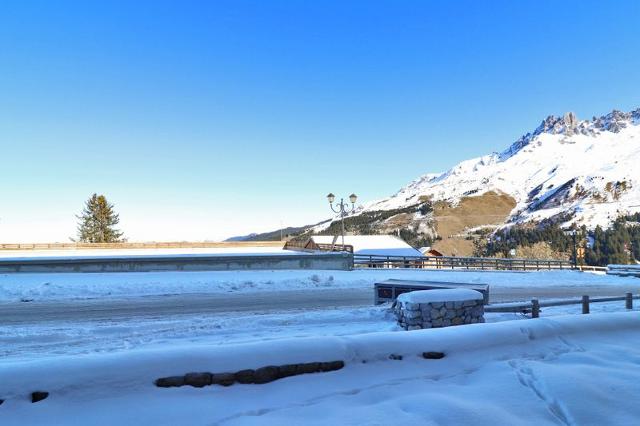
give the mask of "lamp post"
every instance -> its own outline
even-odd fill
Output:
[[[344,218],[346,215],[355,211],[355,203],[357,200],[357,195],[352,193],[349,197],[349,201],[351,202],[351,208],[349,208],[348,203],[344,203],[344,199],[341,198],[339,203],[337,204],[335,209],[334,206],[335,196],[332,192],[327,195],[327,200],[329,201],[330,207],[333,212],[340,214],[341,220],[341,225],[342,247],[344,251],[345,245],[344,239],[345,233]]]
[[[577,230],[575,229],[570,229],[572,230],[564,231],[565,235],[573,237],[572,238],[573,242],[573,246],[572,257],[574,268],[577,268],[578,264],[577,242]]]

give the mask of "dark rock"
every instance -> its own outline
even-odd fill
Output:
[[[255,370],[251,369],[244,369],[246,370],[242,370],[235,373],[235,379],[238,383],[245,384],[250,384],[255,382]]]
[[[0,404],[1,406],[4,402],[4,400],[2,399],[0,399]]]
[[[314,373],[320,370],[320,363],[316,362],[312,362],[314,363],[307,363],[299,364],[298,366],[299,374],[303,374]]]
[[[441,352],[425,352],[422,354],[425,359],[440,359],[444,358],[445,354]]]
[[[320,371],[321,371],[325,372],[338,370],[344,367],[344,362],[342,361],[333,361],[329,362],[326,362],[320,363]]]
[[[196,387],[203,387],[212,384],[212,375],[209,373],[189,373],[184,376],[184,383],[191,386]]]
[[[185,383],[185,377],[183,376],[170,376],[172,377],[168,377],[160,378],[155,381],[155,385],[159,387],[165,387],[163,388],[172,387],[176,387],[183,386]]]
[[[219,373],[217,374],[212,374],[211,377],[211,384],[217,384],[223,386],[230,386],[234,384],[236,380],[236,375],[232,373]]]
[[[49,396],[49,393],[48,392],[40,391],[34,391],[36,392],[32,392],[31,397],[32,403],[35,403],[41,401],[45,399]]]
[[[279,378],[279,368],[276,366],[269,366],[265,367],[259,368],[255,370],[255,384],[262,384],[270,382],[275,380]]]
[[[394,360],[402,360],[403,358],[403,356],[402,355],[392,354],[390,356],[389,354],[389,359]]]
[[[300,370],[299,365],[301,364],[285,364],[287,365],[283,365],[279,366],[279,377],[282,378],[293,376],[300,374]]]

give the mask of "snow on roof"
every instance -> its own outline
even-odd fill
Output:
[[[396,299],[400,302],[406,302],[418,304],[422,303],[443,302],[449,302],[475,300],[483,300],[483,296],[480,292],[470,289],[457,288],[453,289],[438,289],[414,291],[402,294]]]
[[[345,236],[344,241],[346,245],[353,245],[355,254],[376,255],[399,256],[422,256],[422,253],[412,247],[404,241],[394,236],[388,235],[359,235],[355,236]],[[315,243],[324,244],[332,244],[335,236],[320,235],[322,236],[313,236],[312,239]],[[335,242],[337,244],[342,244],[342,238],[338,237]]]

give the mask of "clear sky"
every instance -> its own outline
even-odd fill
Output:
[[[0,242],[65,241],[75,234],[75,216],[92,192],[104,193],[121,215],[121,227],[131,240],[204,240],[309,223],[330,217],[324,196],[331,191],[342,197],[355,191],[363,202],[387,196],[424,173],[442,171],[462,160],[500,150],[537,125],[546,115],[574,111],[581,118],[640,107],[640,1],[266,1],[6,1],[0,2]]]

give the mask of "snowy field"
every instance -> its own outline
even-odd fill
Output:
[[[487,313],[485,324],[409,332],[400,330],[387,306],[372,306],[373,282],[391,278],[491,284],[492,294],[527,294],[532,291],[552,297],[558,289],[580,293],[639,291],[640,279],[569,271],[515,272],[400,270],[310,271],[284,271],[32,274],[0,274],[0,362],[0,425],[175,424],[231,425],[240,424],[361,424],[392,425],[410,422],[425,424],[630,424],[640,413],[636,400],[640,399],[640,317],[638,301],[633,312],[626,312],[623,301],[591,305],[591,315],[580,315],[580,305],[543,308],[539,320],[512,313]],[[161,389],[153,385],[154,378],[197,371],[223,372],[296,362],[332,361],[340,359],[347,365],[340,371],[291,377],[263,385],[243,385]],[[247,310],[174,314],[152,312],[129,317],[107,311],[91,320],[81,315],[56,321],[35,315],[19,320],[5,313],[17,308],[17,313],[55,306],[100,309],[126,304],[140,310],[148,300],[195,301],[207,297],[214,301],[223,297],[249,301]],[[251,306],[266,295],[289,296],[288,303],[305,293],[316,299],[327,293],[348,294],[365,294],[362,305],[299,309],[294,304],[282,310],[262,310]],[[48,399],[31,405],[28,394],[36,389],[51,392]],[[424,351],[444,351],[447,356],[441,360],[425,360],[419,356]],[[402,355],[403,360],[389,360],[390,354]]]
[[[43,257],[70,258],[104,256],[138,256],[189,255],[197,254],[218,255],[223,256],[230,255],[239,256],[244,255],[267,254],[305,254],[302,252],[284,250],[280,247],[205,247],[201,248],[193,247],[188,248],[164,248],[124,249],[120,248],[116,249],[74,249],[46,250],[0,250],[0,259],[11,258],[22,258]]]
[[[303,270],[281,271],[233,271],[177,272],[101,273],[40,273],[0,274],[0,303],[27,300],[35,301],[96,298],[116,298],[181,294],[234,293],[299,290],[371,288],[376,281],[391,279],[404,279],[446,281],[466,283],[489,283],[492,289],[505,288],[552,288],[557,286],[583,288],[601,288],[609,286],[626,286],[640,289],[640,279],[570,271],[517,272],[509,271],[474,271],[371,269],[361,269],[352,271],[319,271]]]
[[[183,255],[187,256],[200,255],[218,255],[222,256],[227,255],[240,256],[244,255],[297,254],[306,254],[304,252],[285,250],[279,247],[232,247],[228,248],[171,248],[149,249],[81,249],[39,250],[0,250],[0,259],[10,259],[49,258],[65,258],[70,259],[92,257],[108,257],[115,256],[119,257],[154,256],[170,256]]]
[[[143,424],[244,425],[316,424],[321,425],[472,424],[509,425],[524,424],[547,425],[634,425],[640,415],[640,367],[640,315],[634,312],[566,316],[406,332],[369,333],[337,337],[314,337],[229,345],[182,345],[51,359],[12,360],[0,362],[0,397],[6,401],[0,406],[0,422],[4,425],[44,424],[83,425]],[[153,386],[155,378],[195,371],[227,372],[270,365],[343,359],[345,367],[339,371],[296,376],[261,385],[209,386],[201,389],[188,387],[163,389]],[[50,391],[49,398],[33,405],[28,399],[29,392],[36,390]],[[439,360],[421,358],[423,351],[441,351],[447,356]]]

